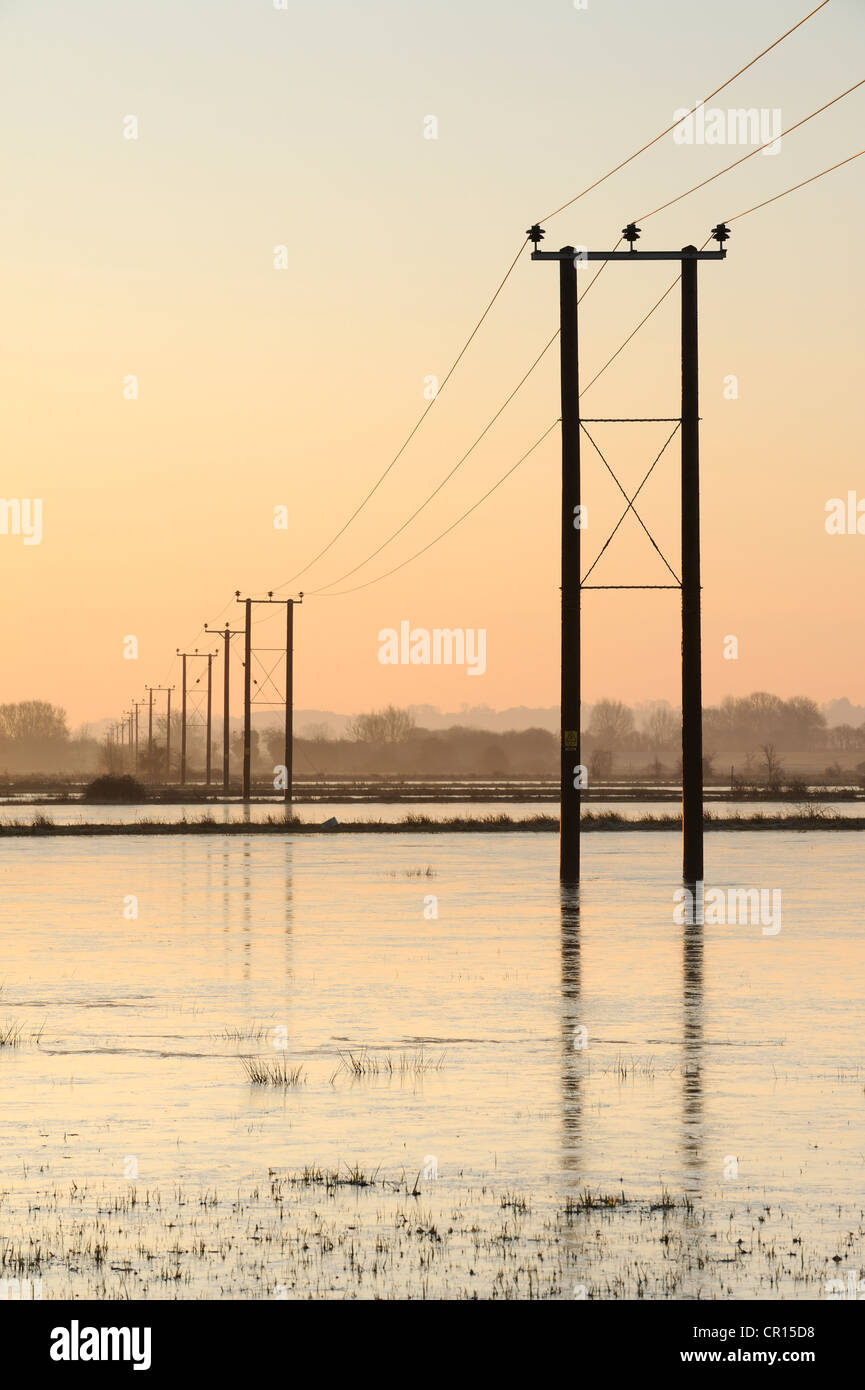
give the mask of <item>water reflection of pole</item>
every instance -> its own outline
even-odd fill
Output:
[[[243,883],[242,887],[243,919],[244,979],[248,981],[250,977],[251,955],[251,932],[252,916],[251,843],[248,839],[243,842],[242,855],[242,861]]]
[[[287,836],[284,841],[284,944],[285,948],[284,971],[284,982],[286,1013],[290,1014],[293,995],[293,942],[294,908],[293,889],[294,885],[293,840]],[[290,1021],[288,1015],[286,1021],[287,1026]]]
[[[581,958],[579,886],[562,882],[560,886],[561,924],[561,1084],[562,1164],[564,1172],[580,1174],[582,1162],[580,1147],[582,1114],[582,1079],[586,1058],[581,1009]]]
[[[704,992],[703,963],[703,927],[700,919],[702,913],[686,914],[683,941],[683,1076],[682,1099],[682,1141],[685,1177],[692,1191],[699,1189],[703,1176],[703,1143],[705,1126],[702,1070],[703,1062]],[[686,920],[691,914],[693,921]]]

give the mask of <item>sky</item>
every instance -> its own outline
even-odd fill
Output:
[[[433,503],[370,563],[362,564],[438,485],[500,407],[558,326],[557,268],[524,255],[426,419],[373,497],[322,559],[281,590],[339,531],[403,443],[517,252],[528,228],[645,143],[808,12],[807,0],[728,0],[723,4],[483,0],[300,3],[93,0],[0,4],[0,112],[10,139],[4,180],[3,498],[42,503],[41,541],[0,533],[2,701],[43,698],[65,707],[73,725],[121,713],[146,687],[179,682],[176,648],[208,650],[202,623],[241,622],[233,594],[306,594],[295,614],[296,705],[350,711],[390,704],[549,706],[558,700],[560,451],[558,427],[497,491],[441,542],[390,577],[347,594],[425,547],[490,488],[559,416],[557,344]],[[863,159],[733,224],[727,261],[700,266],[704,702],[759,689],[865,702],[861,605],[865,535],[826,533],[827,501],[865,493],[862,448]],[[626,221],[640,220],[644,250],[704,243],[711,227],[856,152],[862,145],[865,87],[781,141],[657,216],[644,215],[754,148],[664,140],[547,224],[546,246],[612,247]],[[583,698],[678,699],[680,630],[676,593],[584,594]],[[778,112],[784,129],[860,80],[865,18],[860,0],[834,1],[708,105]],[[679,409],[678,297],[675,290],[582,400],[586,416],[675,416]],[[581,379],[587,383],[652,306],[676,272],[663,264],[610,265],[580,308]],[[484,672],[453,665],[382,665],[380,632],[402,625],[486,632]],[[675,568],[678,563],[678,448],[674,439],[640,496],[639,512]],[[626,489],[634,490],[670,427],[597,424],[593,436]],[[664,583],[667,571],[630,516],[592,575],[598,583]],[[583,443],[584,556],[593,558],[619,518],[621,495],[590,445]],[[258,609],[255,646],[278,646],[282,610]]]

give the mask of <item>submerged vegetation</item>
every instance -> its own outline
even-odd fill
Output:
[[[259,1179],[222,1189],[177,1181],[145,1185],[72,1181],[45,1168],[26,1192],[11,1182],[4,1194],[6,1236],[0,1244],[0,1278],[31,1281],[39,1296],[106,1299],[249,1298],[518,1300],[701,1299],[822,1297],[842,1262],[861,1268],[864,1242],[860,1212],[839,1208],[835,1232],[805,1236],[782,1207],[740,1201],[698,1206],[687,1193],[647,1192],[640,1196],[584,1187],[568,1193],[529,1197],[483,1180],[410,1179],[404,1171],[388,1176],[352,1161],[332,1168],[310,1163],[299,1171],[267,1170]]]

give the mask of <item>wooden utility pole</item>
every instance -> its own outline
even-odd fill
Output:
[[[284,791],[284,800],[287,805],[291,803],[293,792],[293,609],[295,600],[290,599],[286,601],[286,659],[285,692],[284,743],[284,763],[286,770],[286,785]]]
[[[245,601],[244,652],[244,712],[242,762],[242,800],[246,803],[250,802],[251,784],[251,663],[252,650],[251,643],[251,601],[248,597]]]
[[[700,560],[697,261],[725,259],[729,230],[721,223],[711,231],[720,249],[706,252],[689,245],[679,251],[636,251],[640,230],[633,223],[622,229],[629,251],[590,252],[567,246],[554,253],[538,250],[544,232],[537,223],[526,233],[534,246],[531,260],[560,262],[562,479],[561,789],[560,874],[563,883],[578,882],[580,870],[580,793],[577,772],[580,744],[580,594],[583,588],[680,589],[682,606],[682,765],[683,877],[691,884],[703,878],[703,831]],[[679,421],[682,433],[681,524],[681,578],[674,585],[588,585],[580,576],[580,512],[580,432],[586,428],[580,416],[579,397],[576,262],[678,261],[681,265],[682,297],[682,400]],[[636,499],[628,496],[628,511]]]
[[[211,674],[213,653],[201,653],[197,648],[192,652],[182,652],[177,648],[177,655],[182,657],[181,745],[180,776],[181,785],[186,785],[188,738],[187,662],[188,659],[193,660],[199,658],[207,660],[207,686],[205,723],[206,727],[206,784],[210,784],[210,769],[211,759],[210,748],[211,726]],[[194,683],[199,684],[199,676]]]
[[[140,745],[139,736],[139,709],[143,707],[148,702],[144,701],[133,701],[134,715],[134,756],[135,772],[139,770]]]
[[[233,636],[243,634],[244,629],[231,630],[227,622],[224,629],[211,629],[205,622],[204,630],[209,633],[214,632],[223,638],[224,644],[223,654],[224,666],[223,695],[223,742],[222,746],[223,764],[223,794],[228,795],[230,787],[229,767],[230,747],[230,641]]]
[[[149,687],[145,687],[149,697],[148,750],[149,755],[153,753],[153,693],[158,692],[165,692],[167,696],[166,741],[165,774],[166,782],[170,776],[171,704],[171,692],[175,687]],[[152,763],[149,770],[152,777]]]
[[[699,459],[698,335],[697,248],[689,245],[682,250],[681,327],[682,426],[681,453],[682,703],[683,877],[687,884],[702,881],[704,872],[703,846],[702,690],[701,677],[701,582]]]
[[[187,724],[187,654],[182,652],[182,687],[181,710],[181,744],[180,767],[180,782],[181,786],[185,785],[186,779]]]
[[[171,691],[174,687],[168,687],[167,692],[166,740],[166,756],[165,769],[166,783],[170,782],[170,756],[171,734]]]
[[[286,604],[284,721],[284,763],[286,774],[283,798],[287,804],[292,801],[293,778],[293,606],[302,601],[302,593],[295,599],[275,599],[271,590],[264,599],[240,599],[240,591],[236,591],[236,601],[245,603],[245,656],[246,664],[244,688],[244,752],[243,801],[249,801],[249,756],[248,751],[251,747],[251,661],[252,652],[251,631],[251,610],[253,604]]]
[[[207,653],[207,691],[206,714],[206,752],[205,785],[209,788],[211,780],[211,746],[212,724],[212,669],[213,653]]]
[[[560,296],[561,439],[562,443],[561,516],[560,771],[561,805],[560,840],[560,880],[565,883],[578,883],[580,875],[580,815],[581,811],[580,738],[581,699],[580,678],[581,635],[580,562],[580,448],[581,438],[579,392],[576,248],[564,247],[559,254]]]

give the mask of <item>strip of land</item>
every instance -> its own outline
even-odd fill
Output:
[[[165,821],[147,819],[118,823],[56,823],[42,816],[32,821],[8,821],[0,823],[0,838],[114,836],[243,835],[297,835],[443,833],[540,833],[559,832],[559,818],[541,815],[517,820],[505,815],[491,815],[478,818],[460,817],[437,819],[420,815],[393,821],[359,821],[311,823],[292,817],[271,816],[261,821],[218,821],[211,817]],[[823,811],[799,814],[714,817],[710,814],[703,819],[706,831],[818,830],[823,831],[865,831],[865,817],[842,817]],[[649,815],[631,818],[614,813],[586,814],[581,819],[582,832],[627,832],[678,831],[682,825],[679,816]]]

